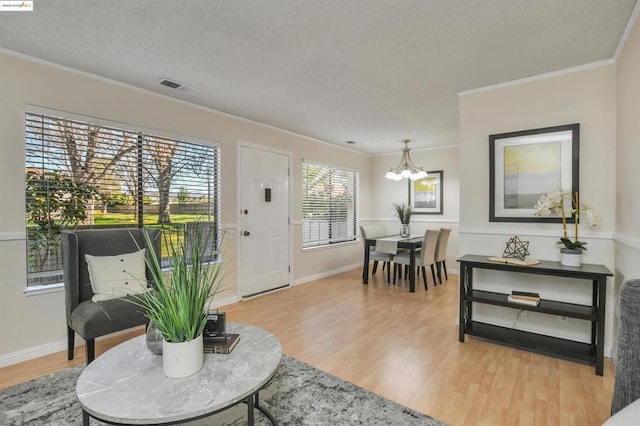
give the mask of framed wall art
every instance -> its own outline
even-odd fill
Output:
[[[560,215],[540,217],[534,215],[536,203],[540,196],[550,191],[559,190],[575,193],[579,191],[579,124],[566,125],[489,135],[490,161],[490,185],[489,222],[562,222]],[[573,222],[574,218],[567,213],[567,220]]]
[[[414,214],[426,214],[443,215],[443,170],[437,171],[428,171],[428,176],[422,179],[408,181],[409,191],[409,204],[412,208]]]

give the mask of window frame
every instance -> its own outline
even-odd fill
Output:
[[[75,121],[92,126],[98,126],[125,132],[134,133],[147,139],[146,144],[150,146],[151,142],[148,138],[158,138],[179,143],[196,146],[193,148],[187,147],[188,152],[192,149],[213,150],[211,165],[212,174],[208,176],[208,181],[212,183],[206,196],[208,210],[213,218],[216,236],[214,257],[210,261],[218,261],[221,255],[220,251],[222,232],[221,209],[221,195],[222,191],[221,182],[221,159],[222,153],[221,144],[215,142],[192,137],[175,134],[159,130],[146,128],[125,123],[111,121],[90,116],[60,111],[32,105],[26,105],[23,116],[24,122],[25,172],[28,168],[28,138],[29,134],[28,121],[28,115],[34,115],[49,118]],[[41,273],[42,272],[30,272],[29,264],[26,264],[26,286],[25,293],[46,293],[59,289],[62,283],[58,278],[45,283],[30,283],[30,276]],[[29,263],[29,233],[26,221],[25,222],[25,262]],[[124,224],[118,228],[142,228],[146,226],[139,220],[137,224]],[[62,272],[56,269],[51,271],[50,276],[59,272],[58,277]],[[86,225],[91,228],[102,228],[102,225]],[[179,190],[172,185],[171,186],[172,193]],[[25,199],[24,207],[26,212],[28,199]],[[183,233],[187,223],[185,222]],[[207,218],[207,214],[202,216]],[[48,170],[43,168],[44,172]]]
[[[306,161],[303,159],[301,172],[302,178],[302,204],[301,208],[302,212],[302,250],[309,250],[334,247],[340,245],[357,243],[358,239],[359,219],[360,214],[359,210],[360,180],[360,174],[358,170],[336,165],[312,161]],[[343,237],[334,237],[330,235],[325,239],[307,239],[307,232],[305,232],[306,223],[309,219],[305,218],[308,193],[307,179],[309,166],[323,168],[329,175],[329,180],[337,173],[347,173],[351,174],[350,179],[355,180],[350,184],[348,184],[353,191],[349,196],[352,200],[347,211],[347,215],[352,214],[352,229],[347,228],[348,234]],[[334,218],[334,212],[330,206],[329,217],[329,234],[331,234],[337,222]],[[347,216],[347,225],[350,221]]]

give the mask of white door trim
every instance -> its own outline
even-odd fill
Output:
[[[287,228],[289,236],[289,250],[288,259],[290,267],[288,275],[289,286],[293,285],[293,274],[294,270],[293,259],[293,236],[292,227],[293,223],[292,214],[292,192],[293,186],[292,177],[293,173],[292,164],[293,154],[291,151],[279,149],[268,146],[252,143],[238,139],[236,143],[236,207],[236,237],[237,235],[236,250],[237,268],[240,268],[244,262],[242,255],[241,247],[242,229],[242,213],[241,209],[242,193],[241,195],[242,188],[241,184],[242,178],[241,174],[242,170],[241,157],[241,151],[243,147],[251,148],[277,154],[287,155],[288,161],[288,167],[289,171],[288,178],[288,186],[289,194],[287,207],[288,211],[289,222]],[[238,280],[237,285],[241,277],[241,271],[236,274]],[[241,295],[240,288],[237,286],[237,294]]]

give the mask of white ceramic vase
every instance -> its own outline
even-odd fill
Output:
[[[201,335],[197,338],[188,342],[172,343],[163,340],[163,371],[166,376],[170,378],[179,378],[191,376],[199,371],[203,366],[204,359],[203,348],[203,336]]]
[[[573,249],[561,248],[561,258],[560,263],[565,266],[580,267],[582,263],[582,251],[578,249]]]

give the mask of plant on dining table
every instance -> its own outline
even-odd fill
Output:
[[[578,232],[581,213],[586,216],[590,226],[597,226],[600,222],[600,217],[596,210],[583,202],[581,205],[578,192],[572,193],[555,190],[541,195],[535,206],[535,216],[546,216],[552,214],[560,214],[563,226],[563,235],[557,243],[562,244],[566,249],[575,250],[586,250],[586,242],[578,240]],[[567,215],[574,215],[575,221],[574,238],[569,238],[567,230]]]
[[[394,204],[393,206],[396,212],[401,223],[402,224],[408,225],[409,224],[412,213],[412,207],[404,204],[404,203],[400,204]]]

